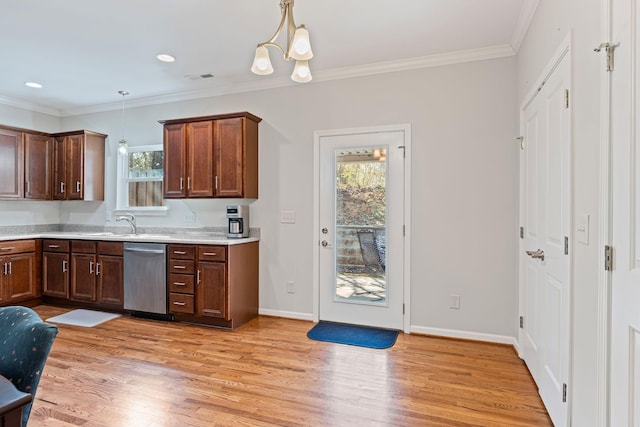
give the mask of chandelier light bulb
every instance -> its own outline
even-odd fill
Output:
[[[291,76],[292,80],[298,82],[307,82],[313,79],[312,77],[308,62],[309,61],[303,60],[297,60],[293,72]]]
[[[310,60],[313,56],[313,51],[312,53],[309,37],[309,33],[304,25],[302,25],[296,29],[294,33],[289,52],[290,57],[296,60]]]
[[[254,73],[260,75],[267,75],[273,73],[273,68],[269,56],[268,50],[266,46],[258,46],[256,49],[254,60],[251,70]]]

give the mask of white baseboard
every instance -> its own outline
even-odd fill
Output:
[[[278,317],[302,320],[313,321],[313,314],[309,313],[304,313],[284,311],[259,308],[259,314],[262,315]]]
[[[519,348],[518,341],[514,337],[499,335],[473,332],[428,327],[417,326],[411,325],[411,332],[415,333],[438,336],[451,338],[455,338],[472,340],[503,344],[512,345],[519,353]]]

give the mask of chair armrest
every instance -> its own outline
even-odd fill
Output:
[[[15,386],[8,380],[2,376],[0,376],[0,417],[31,402],[32,398],[31,394],[22,392],[15,388]]]

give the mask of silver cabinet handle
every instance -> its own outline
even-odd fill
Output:
[[[182,190],[184,189],[184,181],[183,177],[180,177],[180,181],[179,179],[180,184],[179,189]]]
[[[65,190],[65,183],[61,181],[60,184],[60,193],[63,194],[64,194]]]
[[[174,250],[173,252],[175,253],[173,254],[184,255],[186,254],[186,251],[180,251]]]
[[[217,191],[218,187],[218,177],[216,174],[215,179],[215,188]]]
[[[176,269],[186,269],[186,266],[177,265],[173,267]]]
[[[189,176],[187,179],[187,189],[190,190],[191,188],[191,180]]]
[[[197,270],[197,284],[200,284],[201,281],[200,276],[200,272],[201,274],[200,270]]]
[[[182,282],[174,282],[173,284],[177,286],[186,286],[186,283]]]
[[[26,187],[27,193],[30,193],[30,181],[27,181],[26,183]]]
[[[3,275],[7,275],[8,268],[8,264],[6,263],[4,263],[3,266]]]
[[[94,262],[92,261],[90,261],[90,274],[94,274]]]
[[[526,254],[533,258],[534,259],[539,259],[542,261],[544,261],[545,255],[544,256],[544,251],[540,249],[535,250],[537,251],[526,251]]]
[[[81,190],[81,183],[82,182],[78,181],[76,183],[76,192],[80,192]]]
[[[12,275],[12,262],[9,262],[8,265],[8,275]]]
[[[100,269],[99,271],[100,265],[100,263],[96,263],[96,271],[95,273],[97,277],[100,273]]]
[[[47,246],[50,248],[58,248],[61,246],[57,245],[53,245],[51,244]]]
[[[187,304],[184,302],[173,302],[174,305],[180,306],[184,306]]]
[[[64,273],[68,271],[67,266],[67,262],[68,261],[64,260],[62,262],[62,272]]]
[[[209,256],[215,256],[218,254],[214,252],[207,252],[202,255]]]
[[[8,251],[13,250],[16,248],[14,247],[4,247],[0,248],[0,250],[4,251]]]

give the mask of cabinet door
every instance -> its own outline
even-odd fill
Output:
[[[66,163],[67,175],[67,193],[66,200],[83,200],[84,196],[84,135],[73,135],[65,137],[66,141],[67,159]]]
[[[240,118],[232,118],[230,119],[215,120],[215,151],[216,155],[215,162],[216,188],[215,197],[244,197],[244,143],[244,119]]]
[[[41,135],[25,134],[24,150],[25,156],[25,198],[32,199],[36,199],[51,200],[51,186],[51,169],[53,149],[53,138]]]
[[[67,154],[65,137],[54,138],[53,144],[52,165],[53,170],[52,187],[53,185],[52,194],[54,200],[62,200],[66,199],[67,183],[66,169]]]
[[[226,278],[226,268],[225,263],[211,262],[200,262],[198,265],[196,290],[197,302],[197,314],[201,316],[220,318],[227,319],[227,301]]]
[[[187,166],[187,191],[188,197],[213,197],[214,193],[214,176],[213,172],[214,164],[213,155],[214,151],[213,142],[213,121],[192,122],[187,125],[187,139],[188,143],[187,148],[188,157]]]
[[[96,273],[98,282],[97,293],[97,302],[101,304],[106,304],[123,306],[123,257],[102,255],[98,257],[98,261]]]
[[[164,125],[164,198],[181,198],[186,197],[186,155],[187,151],[186,144],[186,124]]]
[[[73,253],[71,256],[71,282],[70,297],[72,300],[96,302],[96,282],[95,269],[96,257],[92,254],[83,254]]]
[[[0,129],[0,198],[7,199],[22,198],[23,194],[23,134],[20,132],[16,132]]]
[[[63,298],[68,298],[69,296],[68,292],[69,276],[69,254],[65,253],[59,253],[43,252],[43,294],[49,296]]]
[[[5,284],[7,289],[7,302],[22,300],[40,296],[40,291],[37,286],[35,271],[36,253],[24,253],[10,256],[8,259],[9,264],[8,271],[9,274],[4,278],[8,279]]]

